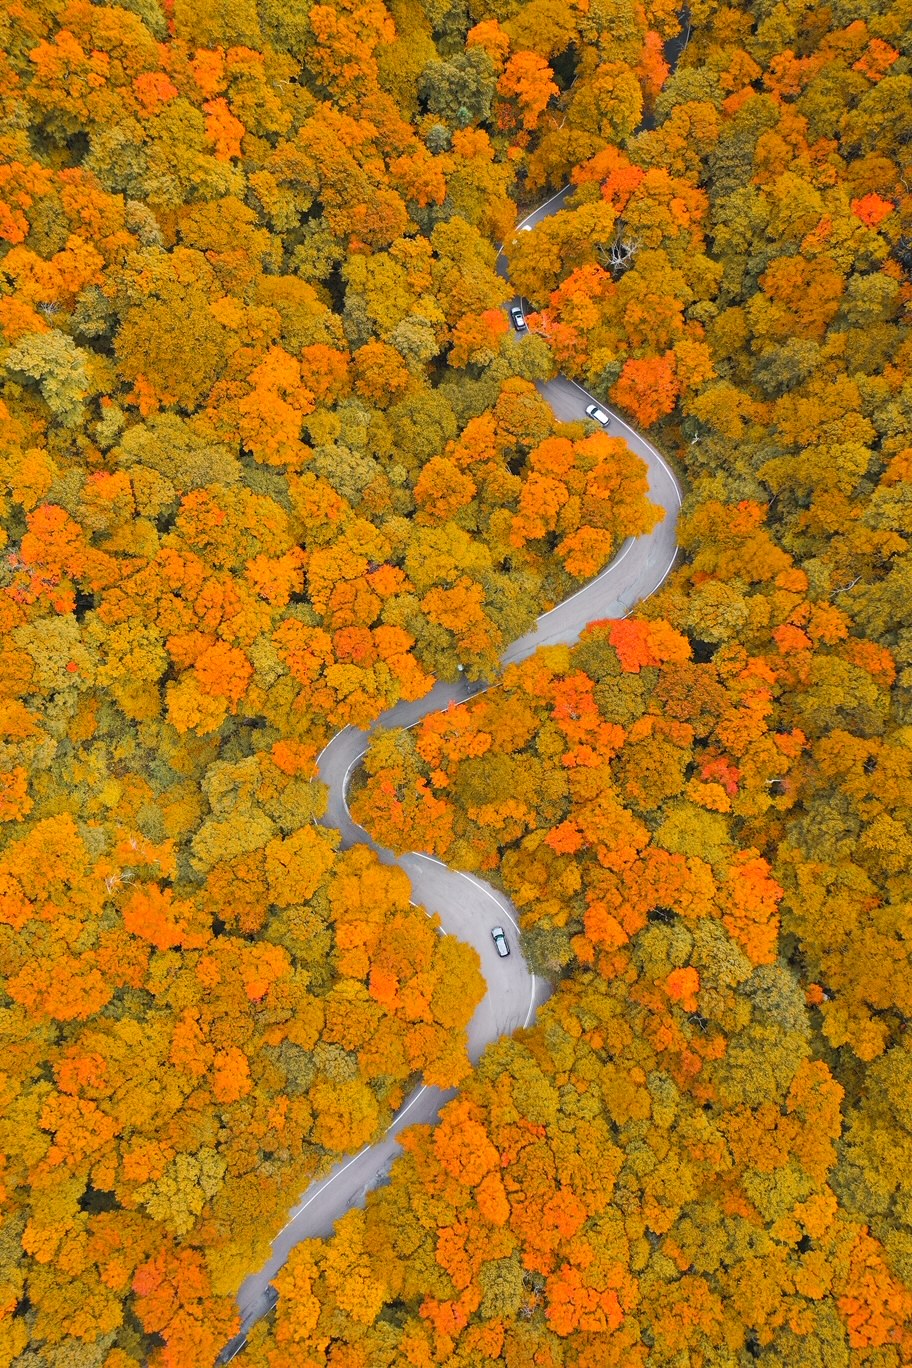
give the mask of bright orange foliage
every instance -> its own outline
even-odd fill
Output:
[[[604,1368],[760,1361],[901,1368],[912,1361],[910,820],[910,238],[908,12],[901,4],[691,7],[655,0],[636,6],[524,0],[494,7],[350,0],[302,5],[16,0],[0,51],[0,515],[0,967],[5,995],[0,1182],[6,1217],[0,1363],[182,1368],[214,1362],[238,1325],[234,1294],[314,1175],[384,1132],[416,1080],[459,1092],[434,1126],[407,1131],[389,1183],[286,1265],[278,1310],[252,1333],[242,1360],[263,1368],[475,1367]],[[469,1064],[464,1031],[484,987],[474,954],[412,904],[405,875],[331,835],[313,765],[334,732],[459,677],[494,687],[406,732],[375,733],[351,801],[378,840],[489,873],[513,898],[528,965],[555,990],[530,1027]],[[501,672],[502,650],[654,523],[645,466],[625,442],[582,422],[583,396],[542,383],[560,372],[641,426],[685,478],[677,565],[651,601]],[[521,292],[529,328],[514,333],[503,305]],[[515,227],[547,199],[532,232]]]

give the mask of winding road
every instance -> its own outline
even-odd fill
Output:
[[[323,823],[341,831],[343,849],[360,842],[371,847],[385,863],[397,863],[410,877],[416,901],[440,917],[443,931],[475,946],[488,988],[468,1027],[468,1052],[474,1063],[490,1042],[529,1023],[550,992],[549,984],[530,973],[520,950],[518,915],[507,897],[474,876],[453,871],[431,856],[413,853],[399,857],[379,846],[351,819],[346,796],[351,773],[369,746],[373,729],[415,725],[425,715],[470,698],[479,688],[464,681],[453,685],[438,683],[426,697],[414,703],[402,703],[380,715],[370,732],[347,726],[332,739],[318,758],[319,773],[330,793]],[[612,411],[609,432],[622,436],[648,467],[650,500],[664,508],[664,517],[651,534],[626,541],[613,561],[598,577],[538,619],[534,629],[513,643],[502,655],[502,665],[522,660],[543,645],[576,642],[587,624],[594,619],[623,617],[660,586],[674,566],[681,488],[673,472],[655,447]],[[243,1327],[219,1357],[225,1364],[243,1347],[249,1328],[275,1304],[276,1294],[270,1284],[294,1246],[306,1238],[329,1235],[336,1221],[384,1178],[399,1150],[397,1136],[409,1124],[434,1122],[443,1104],[455,1094],[432,1087],[418,1087],[405,1102],[382,1140],[339,1162],[324,1178],[310,1186],[274,1240],[270,1258],[262,1269],[245,1279],[237,1296]],[[572,380],[559,377],[537,385],[559,419],[579,421],[594,398]],[[559,210],[574,187],[565,187],[517,225],[517,233]],[[500,959],[489,934],[496,924],[505,926],[512,954]],[[497,271],[508,279],[508,264],[501,250]],[[514,298],[506,308],[523,303]]]

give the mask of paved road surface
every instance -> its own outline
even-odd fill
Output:
[[[366,843],[386,862],[396,862],[409,873],[416,901],[440,916],[443,930],[476,947],[488,988],[468,1028],[469,1055],[475,1062],[488,1043],[530,1022],[550,991],[548,984],[530,973],[520,952],[516,911],[506,897],[476,877],[451,871],[431,856],[414,853],[397,858],[379,846],[351,818],[345,798],[351,774],[369,744],[371,733],[348,726],[334,737],[319,757],[319,774],[330,790],[324,823],[341,831],[343,846]],[[648,466],[650,499],[664,509],[665,516],[650,535],[626,541],[611,564],[595,579],[539,619],[535,629],[511,645],[501,658],[505,664],[523,659],[545,644],[576,642],[588,621],[623,616],[658,588],[672,568],[676,552],[676,524],[681,502],[680,485],[659,452],[613,412],[609,431],[622,436]],[[248,1328],[275,1304],[275,1292],[269,1285],[295,1245],[306,1238],[327,1235],[347,1208],[362,1204],[368,1191],[382,1181],[399,1149],[396,1137],[408,1124],[433,1121],[452,1094],[421,1086],[409,1096],[382,1140],[339,1162],[322,1181],[311,1184],[275,1239],[268,1264],[244,1281],[238,1297],[243,1329],[224,1351],[221,1361],[226,1363],[242,1346]],[[415,703],[401,703],[380,716],[375,727],[408,726],[453,702],[463,702],[473,691],[472,685],[438,683],[428,696]],[[559,377],[538,386],[560,420],[581,420],[593,398],[571,380]],[[565,188],[526,218],[517,228],[533,225],[561,208],[570,190]],[[512,952],[506,960],[498,957],[489,932],[496,923],[505,926]],[[508,265],[501,252],[497,269],[506,278]]]

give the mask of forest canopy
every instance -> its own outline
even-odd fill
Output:
[[[485,988],[475,955],[411,902],[408,879],[318,823],[326,800],[313,772],[318,751],[337,729],[427,692],[436,677],[493,672],[502,647],[654,520],[642,466],[622,443],[582,424],[560,425],[533,385],[553,364],[543,340],[518,346],[507,330],[495,245],[515,220],[510,159],[472,119],[447,133],[418,87],[451,69],[416,11],[422,61],[399,90],[405,40],[384,9],[92,5],[77,1],[4,10],[0,138],[0,459],[2,463],[0,965],[3,978],[5,1231],[0,1363],[90,1367],[152,1362],[183,1368],[211,1363],[238,1325],[235,1295],[301,1191],[337,1158],[379,1137],[415,1083],[453,1087],[469,1075],[465,1028]]]
[[[436,1126],[408,1130],[390,1181],[323,1240],[299,1245],[276,1281],[281,1299],[237,1360],[261,1368],[598,1368],[912,1364],[912,1057],[910,1053],[912,453],[912,14],[904,0],[669,5],[665,0],[290,0],[10,0],[0,7],[0,955],[2,1038],[0,1368],[203,1368],[238,1329],[236,1294],[307,1182],[382,1133],[416,1081],[461,1087]],[[556,988],[535,1025],[468,1064],[464,1029],[485,988],[475,955],[411,903],[407,877],[327,828],[315,759],[333,733],[457,675],[493,684],[468,705],[376,737],[355,785],[354,814],[379,842],[483,874],[514,900],[530,965]],[[593,624],[577,647],[551,647],[500,674],[502,650],[657,521],[642,464],[619,438],[556,418],[535,385],[561,371],[648,433],[685,477],[678,569],[630,619]],[[527,233],[514,232],[522,214],[567,185],[562,207]],[[511,332],[504,307],[516,288],[527,300],[528,336]]]

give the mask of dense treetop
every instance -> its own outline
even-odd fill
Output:
[[[912,1229],[905,1161],[912,1133],[909,1107],[910,712],[909,530],[912,207],[908,186],[910,16],[902,7],[698,6],[679,66],[631,122],[584,143],[572,124],[582,88],[560,93],[528,160],[528,187],[574,183],[567,207],[510,245],[512,277],[540,311],[532,324],[563,368],[630,413],[682,462],[690,485],[680,528],[684,563],[633,621],[597,626],[576,650],[543,650],[470,705],[374,741],[354,810],[376,836],[400,848],[416,845],[501,883],[519,908],[533,965],[562,981],[535,1029],[491,1052],[433,1134],[417,1133],[391,1184],[325,1248],[310,1245],[288,1266],[275,1324],[251,1349],[253,1360],[277,1368],[312,1296],[312,1363],[360,1363],[657,1364],[900,1364],[912,1361]],[[341,1303],[330,1269],[356,1248],[373,1298],[370,1313]],[[459,1138],[470,1123],[487,1136],[485,1173],[473,1174]],[[597,1172],[598,1199],[582,1184]]]
[[[267,1368],[772,1364],[893,1367],[912,1361],[912,1223],[909,1017],[912,370],[911,28],[908,4],[693,3],[685,29],[666,0],[392,0],[363,3],[8,0],[0,18],[0,626],[0,955],[3,1070],[0,1368],[201,1368],[236,1329],[234,1294],[300,1190],[336,1156],[380,1135],[413,1081],[464,1084],[437,1128],[413,1130],[389,1186],[287,1264],[277,1312],[253,1334],[245,1361]],[[470,1077],[462,1031],[483,988],[474,957],[410,904],[407,880],[323,829],[313,761],[330,734],[456,673],[492,677],[502,648],[654,521],[642,468],[620,441],[555,419],[534,384],[559,368],[651,432],[687,475],[680,569],[632,621],[595,626],[577,649],[544,651],[464,709],[374,743],[355,808],[377,837],[500,880],[519,907],[531,963],[561,982],[534,1030],[492,1049]],[[534,313],[521,345],[507,329],[499,243]],[[560,213],[514,238],[517,214],[568,182],[575,188]]]
[[[653,524],[643,470],[624,445],[578,424],[561,428],[533,386],[553,365],[546,343],[508,337],[495,246],[516,220],[511,134],[542,109],[526,88],[526,45],[499,90],[493,62],[456,17],[448,38],[423,14],[362,7],[75,3],[4,6],[0,82],[0,453],[3,472],[0,685],[0,972],[3,976],[5,1233],[0,1364],[89,1368],[151,1362],[193,1368],[210,1363],[236,1326],[235,1294],[301,1190],[335,1158],[381,1135],[414,1082],[456,1084],[468,1075],[464,1028],[484,988],[475,956],[410,904],[408,881],[315,823],[324,804],[313,761],[335,729],[427,692],[436,676],[492,671],[503,645],[609,559],[620,540]]]

